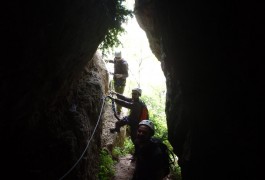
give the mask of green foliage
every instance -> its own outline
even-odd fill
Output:
[[[165,103],[163,98],[159,99],[158,100],[159,96],[152,95],[150,96],[145,95],[140,98],[146,103],[149,111],[149,119],[153,121],[155,125],[155,137],[157,137],[163,140],[167,139],[167,127],[166,122],[165,107]]]
[[[114,16],[112,19],[111,25],[103,41],[100,45],[99,48],[102,52],[103,56],[104,55],[112,49],[112,48],[117,47],[122,44],[119,39],[119,36],[123,34],[125,31],[125,30],[122,26],[123,23],[127,22],[129,17],[133,18],[133,11],[130,10],[126,8],[123,4],[124,1],[125,3],[125,0],[116,0],[115,6],[115,10],[112,11]]]
[[[113,160],[111,156],[106,150],[102,150],[100,153],[100,171],[98,175],[98,179],[103,180],[108,180],[112,178],[110,177],[113,177],[115,172],[114,165],[117,162]]]
[[[146,95],[141,98],[146,104],[149,110],[149,119],[153,121],[155,125],[155,137],[162,139],[163,143],[164,143],[168,146],[169,150],[173,152],[173,148],[169,142],[168,139],[168,134],[166,121],[165,108],[165,98],[161,98],[159,95],[160,94],[155,92],[153,93],[158,95],[148,95]],[[177,163],[175,162],[176,163],[172,166],[171,173],[171,179],[180,180],[181,180],[181,170]],[[176,159],[176,155],[172,154],[170,155],[172,159]]]
[[[181,173],[181,168],[176,164],[171,171],[171,179],[178,180],[182,180]]]
[[[173,148],[169,142],[168,139],[168,132],[166,120],[165,107],[165,98],[163,88],[159,87],[155,88],[157,89],[154,88],[152,92],[148,94],[144,94],[140,97],[145,103],[147,105],[149,112],[149,119],[153,121],[155,125],[155,137],[159,138],[160,139],[166,144],[169,149],[169,150],[173,152]],[[181,180],[181,170],[176,161],[175,160],[175,164],[171,167],[170,178],[171,179],[177,180]],[[128,154],[129,151],[125,150],[121,148],[122,149],[119,149],[120,154],[123,155]],[[176,154],[172,154],[170,155],[172,159],[177,159]],[[131,147],[133,147],[133,145],[130,141],[126,141],[130,143],[131,143]],[[132,87],[136,87],[134,86],[132,85]]]
[[[119,146],[114,147],[113,152],[111,153],[113,153],[115,157],[122,156],[124,156],[128,154],[133,154],[134,150],[134,146],[130,138],[128,137],[125,138],[124,146],[122,147],[117,147]]]

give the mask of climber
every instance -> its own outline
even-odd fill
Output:
[[[167,176],[170,172],[170,158],[168,149],[167,145],[157,139],[152,137],[154,135],[155,131],[154,125],[152,121],[150,120],[143,120],[139,123],[137,131],[137,136],[135,142],[137,146],[136,161],[134,173],[133,178],[133,180],[161,180]]]
[[[121,51],[116,51],[114,60],[106,60],[106,62],[113,63],[114,63],[114,71],[113,75],[114,87],[115,92],[120,93],[118,94],[123,94],[126,84],[126,79],[128,76],[128,65],[127,61],[122,58],[122,54]],[[116,110],[118,115],[120,115],[122,108],[123,107],[117,104]]]
[[[130,109],[130,114],[119,121],[118,120],[115,124],[115,128],[110,129],[111,134],[112,133],[116,132],[120,132],[120,127],[121,127],[125,125],[129,125],[130,129],[130,136],[133,143],[134,145],[137,132],[137,127],[139,122],[144,119],[148,119],[149,115],[147,107],[143,101],[139,98],[142,94],[142,90],[140,88],[136,88],[132,90],[132,98],[129,98],[122,95],[116,92],[111,92],[111,94],[113,94],[117,96],[117,98],[112,98],[114,97],[109,96],[114,102],[122,106],[123,107]]]

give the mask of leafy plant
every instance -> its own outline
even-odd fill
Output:
[[[130,10],[126,8],[123,4],[124,1],[125,3],[125,0],[116,0],[115,3],[115,9],[111,11],[113,16],[110,28],[109,28],[108,32],[105,36],[104,40],[103,41],[100,45],[99,48],[102,52],[103,56],[104,55],[112,49],[112,48],[117,47],[122,44],[119,39],[119,36],[126,32],[124,28],[122,26],[123,23],[127,22],[128,18],[131,17],[132,19],[133,15],[133,11]]]
[[[113,177],[115,172],[114,165],[117,162],[113,160],[111,155],[105,150],[101,150],[100,155],[100,168],[98,176],[98,179],[103,180],[108,180],[112,178],[110,177]]]
[[[165,104],[163,100],[161,102],[157,97],[159,96],[153,95],[148,95],[150,96],[144,95],[141,99],[145,102],[149,110],[149,119],[153,121],[155,125],[155,137],[157,137],[163,140],[167,139],[167,128],[166,121],[165,108]]]
[[[169,142],[168,139],[168,133],[166,121],[165,108],[165,102],[164,98],[158,99],[159,95],[144,95],[146,96],[142,96],[142,98],[146,104],[149,110],[149,118],[154,122],[155,126],[155,137],[156,137],[160,138],[163,142],[164,143],[168,146],[169,150],[173,152],[173,148]],[[176,163],[175,163],[171,170],[171,175],[170,173],[171,179],[180,180],[181,180],[181,170],[178,164]],[[173,154],[171,154],[171,158],[174,159],[178,158]],[[157,92],[153,92],[154,94]]]
[[[177,165],[176,164],[173,168],[173,170],[171,172],[171,179],[178,180],[182,180],[181,173],[181,168]]]
[[[126,137],[125,139],[124,146],[122,147],[117,147],[119,146],[114,147],[113,152],[111,153],[115,154],[113,155],[117,157],[120,156],[124,156],[128,154],[133,154],[134,150],[134,146],[130,138],[131,137]]]

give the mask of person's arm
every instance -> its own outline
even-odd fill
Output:
[[[111,94],[113,94],[117,96],[117,98],[127,102],[131,102],[130,103],[132,102],[132,98],[125,97],[125,96],[116,92],[112,91],[111,90]]]
[[[126,108],[131,109],[133,108],[134,104],[132,102],[128,102],[120,99],[115,98],[109,95],[107,97],[111,99],[116,103]],[[111,92],[111,94],[115,94],[117,92]]]
[[[114,63],[114,60],[105,60],[106,63]]]
[[[116,94],[118,99],[120,99],[124,101],[132,103],[132,98],[129,98],[121,94],[118,93]]]
[[[120,99],[117,99],[113,98],[115,102],[116,103],[123,107],[130,109],[132,109],[134,105],[132,102],[128,102]]]

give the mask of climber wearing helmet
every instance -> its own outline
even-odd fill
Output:
[[[110,129],[111,134],[112,133],[116,132],[120,132],[120,127],[124,126],[125,125],[129,125],[130,129],[130,134],[132,142],[134,143],[135,141],[136,136],[137,132],[137,127],[139,122],[144,119],[148,119],[149,117],[147,108],[145,104],[140,98],[142,91],[140,88],[134,88],[136,89],[132,89],[132,97],[130,98],[124,96],[116,92],[112,92],[110,93],[117,96],[117,98],[112,98],[114,97],[109,96],[115,103],[122,106],[123,107],[130,109],[130,114],[119,121],[118,120],[115,124],[115,128]]]
[[[115,63],[114,64],[114,71],[113,76],[114,86],[114,90],[120,94],[123,94],[126,84],[126,79],[128,76],[128,65],[127,61],[122,58],[122,54],[121,51],[116,51],[114,60],[109,60],[105,62]],[[117,110],[117,114],[120,115],[122,107],[119,105],[117,105],[116,110]]]
[[[161,148],[161,145],[165,147],[167,146],[161,142],[154,141],[152,138],[155,132],[154,123],[150,120],[143,120],[138,124],[137,136],[135,141],[136,145],[136,160],[135,169],[133,177],[133,180],[161,180],[167,176],[169,172],[168,173],[169,166],[166,162],[166,158],[165,154]]]

